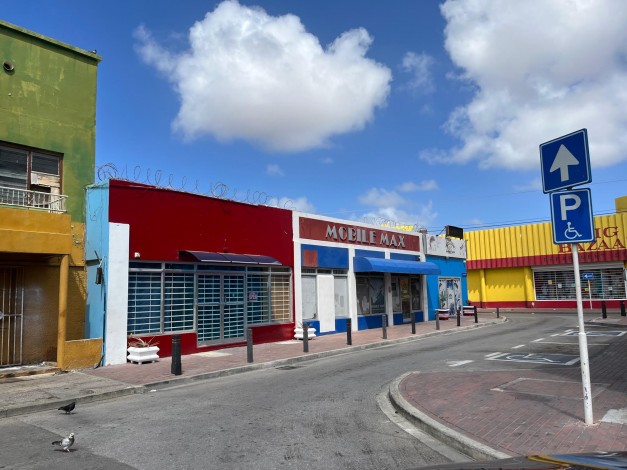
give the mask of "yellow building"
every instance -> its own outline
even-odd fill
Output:
[[[542,223],[467,232],[463,235],[467,242],[467,268],[469,299],[473,304],[483,307],[538,308],[576,308],[575,283],[571,244],[553,244],[551,222]],[[626,286],[627,236],[627,195],[616,199],[616,214],[594,217],[596,241],[578,244],[580,273],[587,273],[586,279],[581,282],[584,305],[599,308],[603,300],[608,307],[620,307],[620,301],[625,299]]]
[[[101,57],[0,20],[0,97],[0,237],[0,367],[47,362],[69,369],[96,365],[101,359],[102,339],[85,340],[86,280],[84,254],[85,187],[93,182],[95,159],[95,125],[97,68]]]

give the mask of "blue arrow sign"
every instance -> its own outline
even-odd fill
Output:
[[[547,193],[591,182],[591,177],[587,130],[583,129],[558,138],[540,145],[541,169],[543,188],[543,192]]]
[[[583,280],[593,280],[594,278],[594,273],[592,272],[583,272],[581,276]]]
[[[550,194],[552,223],[553,231],[553,240],[555,244],[577,243],[594,241],[596,238],[594,227],[591,202],[591,190],[588,188],[568,191],[554,192]]]

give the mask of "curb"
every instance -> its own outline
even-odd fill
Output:
[[[129,385],[124,388],[100,393],[96,393],[92,395],[86,395],[73,398],[59,399],[50,400],[44,403],[39,403],[16,407],[11,407],[0,409],[0,419],[13,417],[21,415],[44,411],[51,411],[74,400],[78,403],[89,403],[111,399],[144,392],[143,386],[135,386]]]
[[[358,351],[383,347],[415,341],[429,337],[439,335],[447,335],[506,322],[505,318],[484,323],[461,326],[453,330],[438,330],[431,332],[413,336],[395,339],[385,340],[379,342],[326,351],[272,361],[209,372],[186,377],[167,379],[155,382],[145,384],[138,387],[143,387],[147,390],[161,388],[167,386],[177,386],[213,378],[224,377],[241,373],[272,368],[279,366],[299,363],[318,359],[346,354]]]
[[[448,427],[424,413],[408,403],[402,396],[398,387],[404,378],[416,372],[407,372],[396,379],[389,385],[389,395],[392,405],[407,419],[423,431],[456,450],[470,457],[475,460],[490,460],[511,458],[512,455],[494,449]]]
[[[506,322],[508,318],[504,317],[483,323],[461,326],[451,330],[439,330],[407,337],[348,347],[266,362],[242,366],[184,377],[167,379],[140,385],[133,385],[119,382],[122,388],[105,392],[62,399],[56,399],[40,403],[4,408],[0,408],[0,419],[44,411],[49,411],[76,399],[77,403],[87,403],[149,392],[154,389],[183,385],[209,379],[223,377],[253,371],[273,368],[279,366],[293,364],[360,351],[420,340],[429,337],[439,335],[448,335],[470,330],[494,325]]]

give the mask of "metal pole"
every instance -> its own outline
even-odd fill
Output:
[[[576,289],[577,307],[579,330],[578,336],[579,340],[580,358],[582,380],[584,407],[584,417],[586,425],[593,425],[593,414],[591,394],[587,339],[584,326],[583,310],[581,290],[581,283],[579,269],[579,265],[578,248],[576,243],[571,244],[574,269],[575,285]]]
[[[176,334],[172,336],[172,354],[171,373],[175,375],[182,375],[181,352],[181,346],[180,339],[181,341],[180,335]]]
[[[253,363],[253,333],[252,328],[248,328],[247,331],[247,362],[249,363]]]
[[[436,330],[440,330],[440,326],[439,315],[438,309],[435,310],[436,329]]]
[[[497,319],[500,318],[500,308],[498,307],[496,307],[496,313]]]
[[[461,308],[458,307],[457,312],[457,326],[460,326],[461,324]]]
[[[383,339],[387,339],[387,318],[385,314],[383,314],[382,317],[382,335]]]
[[[351,318],[347,318],[346,322],[347,336],[347,343],[348,345],[352,345],[352,322]]]
[[[309,352],[308,339],[308,332],[309,326],[307,323],[303,323],[302,329],[303,331],[303,350],[304,354]]]
[[[625,300],[621,300],[620,303],[621,312],[621,316],[626,316],[625,304]]]
[[[602,309],[602,318],[606,319],[607,318],[607,314],[606,303],[604,299],[601,303]]]
[[[416,324],[415,313],[412,312],[411,319],[411,332],[412,334],[416,334]]]
[[[473,306],[474,314],[474,322],[477,323],[478,323],[477,306],[475,305]]]
[[[588,278],[587,282],[588,286],[589,300],[590,307],[591,313],[593,308],[592,299],[592,295],[591,290],[590,281]]]

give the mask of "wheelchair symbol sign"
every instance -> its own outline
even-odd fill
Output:
[[[596,240],[593,219],[591,201],[591,192],[589,188],[566,191],[562,191],[551,193],[551,209],[553,232],[553,241],[557,244],[589,242]]]

